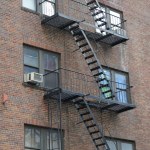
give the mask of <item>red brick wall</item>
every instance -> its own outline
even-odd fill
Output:
[[[20,150],[24,149],[24,123],[42,126],[48,126],[48,105],[43,99],[44,91],[23,86],[23,44],[27,44],[42,48],[51,51],[57,52],[61,54],[61,66],[70,69],[86,73],[90,73],[80,53],[78,52],[70,53],[77,48],[73,39],[69,33],[63,30],[61,30],[48,26],[41,25],[41,21],[39,15],[25,11],[21,9],[21,0],[8,0],[6,1],[2,1],[0,7],[0,86],[0,98],[5,92],[8,96],[8,100],[4,106],[2,103],[2,97],[0,100],[0,150],[9,150],[11,149]],[[112,48],[102,46],[101,50],[106,59],[108,65],[114,68],[129,72],[131,85],[133,85],[132,93],[132,97],[137,107],[136,109],[117,115],[112,115],[112,114],[104,116],[104,121],[109,129],[113,137],[132,140],[136,141],[136,150],[149,150],[150,144],[149,140],[150,130],[149,131],[150,124],[149,117],[150,119],[149,92],[149,87],[150,83],[149,76],[150,65],[149,56],[150,43],[149,12],[150,4],[145,0],[141,1],[133,0],[119,1],[121,0],[108,0],[104,3],[124,12],[124,17],[127,21],[127,32],[129,36],[129,40],[125,44],[121,44]],[[88,150],[95,149],[88,134],[83,124],[77,124],[80,120],[77,112],[72,104],[70,102],[62,104],[62,125],[65,132],[65,150],[78,150],[76,149]],[[53,127],[57,127],[56,118],[56,102],[52,101],[51,104],[53,115]],[[68,0],[64,0],[63,12],[67,7],[67,2],[72,3]],[[97,119],[100,121],[100,112],[94,110]],[[98,55],[101,58],[100,52]],[[105,135],[108,135],[107,130]]]

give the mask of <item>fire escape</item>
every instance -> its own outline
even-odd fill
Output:
[[[45,0],[40,3],[42,10],[41,16],[43,25],[48,25],[69,31],[74,39],[75,42],[83,56],[91,72],[92,76],[89,76],[69,70],[60,68],[60,69],[52,71],[45,75],[45,79],[50,82],[54,82],[55,80],[55,85],[48,87],[46,92],[43,98],[47,100],[54,99],[62,101],[60,102],[70,101],[74,104],[79,114],[81,119],[90,135],[95,146],[97,150],[101,149],[102,147],[106,150],[110,150],[104,135],[102,125],[98,124],[92,112],[91,107],[95,107],[100,109],[102,111],[111,111],[119,113],[135,108],[130,99],[128,103],[123,103],[118,101],[118,96],[116,93],[119,91],[114,90],[111,85],[111,81],[108,80],[101,63],[97,57],[95,50],[92,45],[91,41],[95,41],[97,43],[104,43],[111,46],[114,46],[128,40],[127,35],[122,24],[126,21],[122,20],[116,25],[112,26],[108,20],[111,16],[111,14],[108,14],[102,10],[100,3],[96,0],[83,1],[82,5],[86,6],[87,10],[88,10],[91,17],[94,21],[94,24],[90,24],[86,22],[86,20],[78,18],[77,19],[71,16],[63,14],[61,11],[61,2],[49,0]],[[130,89],[129,85],[125,87],[127,88],[120,91],[120,95],[123,92],[129,95]],[[79,1],[75,3],[81,4],[81,2]]]

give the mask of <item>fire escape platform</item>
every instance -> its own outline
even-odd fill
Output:
[[[99,99],[101,98],[96,96],[90,95],[85,95],[82,93],[76,93],[65,89],[58,88],[51,90],[50,90],[45,93],[44,98],[44,99],[48,101],[49,100],[53,99],[55,100],[59,100],[61,96],[61,100],[62,102],[71,101],[74,99],[81,97],[86,97],[86,99],[89,105],[92,107],[98,108],[104,111],[106,110],[108,111],[112,111],[118,113],[119,113],[130,110],[135,108],[135,105],[127,103],[123,103],[113,100],[105,100]]]
[[[83,27],[89,27],[91,30],[92,31],[88,30],[89,31],[82,29],[84,30],[86,35],[89,39],[94,40],[97,42],[101,42],[107,44],[111,46],[115,46],[115,45],[119,44],[128,40],[128,37],[124,35],[124,36],[120,34],[117,33],[117,31],[105,30],[102,31],[106,33],[105,35],[97,32],[96,31],[96,27],[92,25],[88,25],[88,24],[83,22],[82,24],[85,26]],[[51,16],[43,16],[42,21],[41,23],[43,24],[52,26],[60,29],[64,29],[68,30],[68,27],[73,24],[76,23],[82,22],[82,21],[77,20],[71,17],[65,15],[61,13],[56,13],[55,15]],[[95,32],[93,32],[94,30]]]

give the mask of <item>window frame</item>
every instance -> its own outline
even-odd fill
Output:
[[[35,7],[36,5],[35,10],[31,9],[27,7],[23,6],[23,0],[21,0],[21,6],[22,8],[31,12],[35,12],[34,13],[38,12],[38,4],[40,0],[35,0]]]
[[[113,142],[114,143],[115,141],[116,144],[115,145],[117,144],[117,148],[116,150],[122,150],[121,145],[122,143],[131,144],[133,148],[133,150],[136,150],[136,145],[135,141],[126,139],[123,139],[111,137],[106,137],[106,141],[108,142],[108,140]],[[116,146],[115,146],[115,147],[116,147]]]
[[[117,73],[122,75],[126,77],[126,81],[125,85],[129,87],[130,87],[129,73],[127,72],[126,72],[119,70],[109,67],[103,66],[103,70],[109,71],[110,75],[110,84],[112,88],[112,91],[117,91],[117,83],[116,85],[117,81],[115,79],[115,74]],[[132,103],[131,98],[130,88],[127,88],[126,92],[126,96],[127,102],[122,102],[122,100],[117,99],[117,93],[115,93],[115,98],[113,99],[121,103],[130,104]],[[118,83],[122,84],[119,82],[118,82]],[[106,76],[107,78],[107,75]]]
[[[56,128],[42,127],[29,124],[25,124],[24,127],[24,149],[39,150],[43,150],[47,149],[47,133],[49,133],[50,129],[53,133],[53,131],[57,131],[54,133],[58,133],[61,132],[61,137],[59,137],[59,139],[56,141],[60,142],[60,138],[61,139],[62,150],[64,149],[64,130]],[[36,148],[28,147],[25,145],[26,140],[25,135],[26,131],[25,133],[26,128],[35,129],[33,130],[38,129],[40,132],[40,148]],[[58,148],[54,148],[52,149],[48,149],[51,150],[56,150],[54,149],[60,150],[60,148],[56,149]]]

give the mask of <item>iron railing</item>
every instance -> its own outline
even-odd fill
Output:
[[[70,70],[61,68],[56,70],[55,70],[45,74],[44,77],[44,87],[49,90],[51,90],[59,88],[76,93],[80,93],[86,95],[90,95],[95,97],[99,97],[103,98],[103,97],[93,76],[88,75]],[[127,84],[123,84],[118,82],[112,81],[110,81],[110,85],[112,86],[113,92],[114,94],[115,92],[115,98],[113,99],[122,103],[132,103],[131,101],[130,92],[131,86],[130,86]],[[101,89],[104,90],[105,92],[105,89]]]

